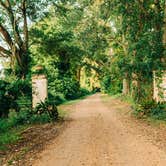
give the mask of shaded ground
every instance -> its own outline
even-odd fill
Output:
[[[137,119],[131,115],[131,110],[129,105],[119,100],[103,95],[98,94],[87,98],[77,103],[72,103],[69,105],[62,106],[61,109],[69,111],[71,113],[65,119],[64,123],[51,124],[35,126],[26,130],[22,133],[22,139],[16,145],[12,145],[8,152],[8,154],[4,155],[5,165],[11,164],[18,166],[84,166],[140,166],[166,166],[166,125],[158,125],[156,126],[143,120]]]
[[[100,94],[94,95],[86,99],[75,105],[74,110],[70,115],[69,119],[71,120],[69,124],[63,132],[40,154],[38,159],[31,165],[36,166],[84,166],[111,166],[109,165],[118,166],[166,166],[166,154],[164,145],[165,145],[166,132],[165,127],[162,129],[150,126],[146,123],[141,122],[131,117],[130,112],[129,106],[118,100],[112,99],[102,101]]]
[[[32,127],[27,128],[26,130],[22,131],[21,136],[21,138],[16,144],[8,145],[8,149],[5,153],[3,150],[0,154],[0,165],[5,166],[10,165],[17,166],[30,165],[30,164],[35,158],[37,153],[41,152],[45,147],[47,145],[49,145],[50,141],[51,140],[56,138],[56,137],[59,133],[59,131],[61,131],[65,124],[62,125],[62,122],[58,122],[60,123],[53,124],[35,125]]]

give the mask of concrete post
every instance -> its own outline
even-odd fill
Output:
[[[48,96],[48,83],[47,78],[45,74],[36,74],[32,76],[32,107],[34,108],[36,107],[38,103],[42,102],[46,101],[45,100]]]
[[[157,102],[161,102],[166,101],[166,71],[163,71],[163,72],[160,77],[157,76],[157,72],[154,71],[153,74],[154,79],[153,82],[153,87],[154,85],[153,90],[153,99]]]

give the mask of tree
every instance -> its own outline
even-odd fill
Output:
[[[116,40],[112,41],[114,52],[114,59],[118,59],[114,62],[119,66],[119,72],[121,72],[124,78],[130,78],[127,82],[132,85],[130,92],[135,99],[135,100],[139,102],[145,99],[145,98],[152,97],[152,74],[153,70],[160,70],[164,68],[163,57],[164,59],[164,49],[162,39],[164,19],[164,5],[165,1],[161,0],[115,0],[111,1],[107,0],[103,3],[109,11],[111,9],[110,19],[115,23],[116,30],[115,35],[115,39]],[[115,22],[115,16],[118,19]]]
[[[12,64],[13,69],[16,75],[22,78],[26,78],[25,77],[28,72],[29,65],[30,63],[29,42],[29,34],[28,30],[29,26],[28,25],[35,19],[39,20],[47,10],[49,3],[45,0],[42,1],[38,0],[33,1],[31,0],[1,0],[0,3],[0,56],[3,57],[7,58],[11,58]]]

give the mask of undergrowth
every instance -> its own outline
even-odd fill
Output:
[[[39,105],[38,106],[39,110],[34,111],[40,113],[33,113],[31,109],[31,111],[27,110],[23,110],[19,112],[13,111],[10,112],[8,116],[8,118],[0,118],[0,151],[2,151],[6,150],[7,146],[7,145],[12,144],[16,142],[21,138],[21,134],[20,134],[22,130],[26,129],[26,128],[35,124],[43,124],[51,122],[54,119],[50,118],[50,114],[49,113],[53,110],[49,110],[47,112],[47,109],[48,101],[46,105],[43,103]],[[69,101],[63,100],[60,98],[57,99],[56,102],[57,101],[56,105],[62,104],[62,103],[66,105],[67,104],[72,104],[77,102],[84,98],[85,98],[85,93],[83,98],[82,96],[80,99],[74,100]],[[67,112],[60,109],[58,109],[58,114],[59,119],[63,119],[67,114]],[[48,106],[48,110],[52,107]]]
[[[147,118],[152,120],[161,121],[165,121],[166,123],[166,102],[160,102],[158,103],[152,100],[152,101],[147,100],[146,102],[146,100],[141,102],[142,103],[136,103],[131,96],[125,96],[121,94],[117,94],[110,97],[114,98],[118,98],[124,101],[129,103],[131,106],[133,110],[133,114],[138,118]]]
[[[10,113],[8,118],[4,119],[0,119],[0,150],[4,150],[6,149],[6,145],[17,142],[21,137],[20,132],[21,131],[31,125],[36,124],[43,124],[49,122],[50,120],[49,116],[47,114],[43,114],[39,116],[35,114],[32,114],[28,111],[22,111],[18,113],[16,112],[12,112]]]
[[[158,103],[154,101],[146,101],[139,104],[136,104],[134,107],[134,113],[137,117],[142,118],[150,118],[156,120],[166,121],[166,102],[162,102]]]

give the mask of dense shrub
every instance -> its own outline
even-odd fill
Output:
[[[49,116],[49,115],[44,113],[44,114],[39,115],[35,114],[32,114],[34,115],[30,117],[29,122],[32,124],[42,124],[50,122],[51,120]]]
[[[22,108],[19,107],[18,99],[24,96],[24,97],[27,96],[31,97],[31,87],[29,83],[29,81],[25,80],[17,80],[10,83],[7,82],[3,80],[0,80],[0,117],[7,117],[9,112],[9,109],[13,109],[17,111],[20,111],[18,110]]]
[[[48,100],[45,100],[45,102],[42,102],[37,105],[34,111],[34,112],[36,115],[40,115],[47,114],[49,116],[50,120],[54,121],[57,120],[58,116],[58,112],[56,104],[52,101]]]
[[[18,98],[20,96],[24,96],[25,94],[27,95],[31,95],[32,91],[31,89],[31,85],[29,81],[30,80],[21,80],[19,79],[15,81],[10,83],[8,87],[8,89],[10,93],[10,95],[15,96],[13,97]]]
[[[4,132],[10,128],[11,126],[12,128],[12,124],[7,122],[9,121],[6,119],[0,119],[0,133]]]
[[[65,99],[70,100],[78,98],[80,95],[80,87],[79,82],[75,79],[71,77],[67,76],[63,76],[65,77],[61,77],[56,79],[49,83],[49,90],[53,95],[59,93],[64,95]]]
[[[16,111],[10,112],[8,120],[9,124],[11,124],[13,126],[17,126],[27,124],[31,123],[30,122],[29,120],[31,116],[33,116],[31,112],[28,110],[23,110],[25,111],[15,112]]]
[[[0,117],[7,117],[7,116],[9,112],[10,106],[12,102],[12,99],[9,93],[8,88],[9,83],[5,82],[7,81],[0,80]]]
[[[18,112],[13,111],[9,113],[9,117],[8,118],[4,118],[0,119],[0,133],[8,132],[10,129],[21,125],[42,123],[46,123],[51,121],[52,120],[58,119],[57,118],[58,114],[55,110],[54,113],[54,114],[51,114],[51,117],[54,115],[54,117],[52,118],[51,119],[50,116],[47,111],[46,113],[43,108],[42,113],[38,113],[36,110],[36,112],[34,111],[25,110]]]
[[[11,128],[16,127],[19,125],[25,124],[29,123],[29,120],[30,116],[31,116],[29,111],[25,111],[17,112],[14,111],[10,113],[8,118],[6,118],[0,119],[0,134],[1,132],[5,132],[7,131]]]
[[[79,92],[80,92],[79,96],[80,95],[79,97],[81,97],[91,94],[91,92],[84,88],[80,88]]]
[[[32,97],[28,95],[24,95],[26,96],[19,96],[17,100],[16,101],[16,102],[18,106],[18,110],[21,111],[27,110],[31,110],[32,104]]]
[[[105,76],[104,76],[100,82],[101,84],[101,90],[106,93],[110,93],[114,95],[115,94],[121,93],[122,89],[122,85],[121,80],[120,80],[116,78],[112,78],[111,76],[107,75]]]
[[[54,94],[50,92],[48,95],[48,99],[51,101],[52,101],[57,105],[59,105],[65,102],[66,100],[63,94],[59,93],[58,94],[56,93]]]
[[[147,102],[143,102],[139,104],[135,105],[135,114],[141,117],[143,116],[147,116],[160,120],[166,120],[166,103],[164,102],[158,103],[154,101],[145,101]]]
[[[50,118],[47,113],[46,115],[45,113],[41,115],[40,114],[36,114],[33,112],[28,110],[24,110],[24,111],[17,112],[13,111],[9,113],[9,117],[7,118],[0,119],[0,149],[4,149],[6,147],[3,145],[8,144],[9,144],[19,140],[20,138],[20,137],[19,133],[15,132],[17,131],[23,128],[24,128],[25,125],[34,124],[41,124],[45,123],[50,122]]]
[[[166,103],[159,103],[155,106],[157,107],[153,107],[150,112],[150,116],[151,116],[156,119],[161,120],[166,120]]]

